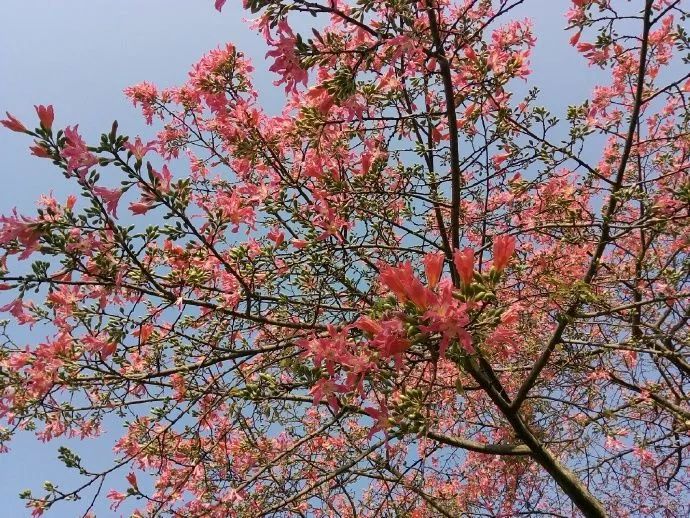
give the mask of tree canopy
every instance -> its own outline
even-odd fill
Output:
[[[99,471],[77,452],[60,446],[59,459],[84,479],[76,488],[46,482],[43,494],[22,493],[34,517],[53,510],[93,516],[94,500],[109,498],[113,510],[134,501],[134,516],[273,517],[684,516],[689,515],[690,377],[690,213],[690,38],[683,26],[688,7],[680,0],[571,0],[561,21],[581,60],[562,65],[608,71],[587,99],[573,99],[565,114],[550,112],[530,74],[530,53],[540,42],[524,12],[540,3],[521,0],[313,0],[243,0],[269,50],[266,56],[285,104],[277,115],[261,110],[249,60],[234,44],[224,44],[200,58],[182,86],[162,89],[147,82],[127,88],[126,94],[159,133],[151,143],[124,133],[115,122],[98,140],[87,140],[76,126],[57,128],[53,106],[36,106],[38,122],[30,125],[8,113],[1,125],[31,137],[31,154],[52,162],[76,190],[65,201],[43,194],[35,214],[11,213],[0,218],[0,288],[5,292],[0,350],[0,449],[9,449],[14,434],[32,432],[43,442],[59,437],[96,438],[105,427],[118,434],[109,468]],[[40,328],[47,339],[28,344],[17,339],[17,325]]]

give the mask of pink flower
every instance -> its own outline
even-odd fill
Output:
[[[371,343],[380,353],[383,358],[395,357],[399,368],[401,365],[401,354],[407,350],[411,344],[409,340],[405,336],[404,329],[401,321],[396,319],[381,322],[381,331],[375,335]]]
[[[52,156],[51,155],[48,149],[47,149],[42,145],[36,141],[36,145],[30,147],[31,154],[40,158],[49,158]]]
[[[26,127],[15,117],[8,112],[6,112],[8,119],[0,120],[0,124],[1,124],[12,131],[17,132],[27,132]]]
[[[8,244],[15,239],[25,248],[19,258],[24,259],[30,256],[32,252],[38,248],[38,244],[41,234],[35,225],[38,221],[27,217],[18,215],[17,210],[14,208],[12,217],[0,216],[0,244]]]
[[[486,339],[486,344],[495,350],[501,352],[504,358],[507,359],[516,352],[516,346],[519,342],[518,328],[519,324],[519,318],[522,308],[519,304],[515,304],[507,309],[500,317],[500,322],[497,326]]]
[[[93,187],[93,193],[100,197],[103,201],[105,205],[106,211],[113,215],[113,216],[117,218],[117,207],[120,199],[123,193],[122,189],[110,189],[103,187]]]
[[[138,202],[134,202],[130,203],[129,208],[132,213],[138,215],[144,214],[150,210],[153,206],[152,202],[144,201],[140,201]]]
[[[253,207],[248,205],[236,189],[229,191],[219,191],[213,201],[213,209],[220,211],[223,217],[228,219],[234,226],[232,230],[234,233],[238,230],[241,224],[245,224],[249,226],[253,225],[255,216],[255,212]]]
[[[154,186],[156,187],[156,190],[165,193],[169,192],[171,187],[172,179],[172,174],[165,163],[160,173],[154,169],[149,165],[148,170],[149,174],[153,179]]]
[[[421,283],[416,277],[409,263],[405,263],[399,267],[384,266],[380,269],[380,281],[389,288],[398,298],[402,302],[409,300],[421,309],[427,308],[435,299],[435,294]]]
[[[312,396],[314,405],[326,400],[329,406],[336,412],[340,410],[340,406],[336,394],[346,392],[346,388],[343,386],[329,379],[324,378],[320,378],[309,391]]]
[[[348,329],[337,330],[334,326],[330,325],[328,327],[329,336],[321,338],[301,339],[296,343],[304,349],[305,356],[311,357],[317,366],[325,365],[326,369],[332,377],[335,373],[336,365],[345,363],[347,358],[350,354],[348,350]]]
[[[215,0],[215,8],[220,12],[226,2],[226,0]]]
[[[470,321],[467,312],[467,305],[456,300],[453,296],[453,287],[451,283],[446,281],[442,285],[440,296],[437,302],[424,314],[424,318],[428,321],[428,325],[420,326],[420,330],[425,332],[440,333],[441,337],[439,351],[440,356],[444,357],[446,351],[452,340],[457,339],[460,345],[468,352],[473,352],[472,339],[466,328]]]
[[[32,518],[38,518],[42,516],[45,512],[46,506],[45,502],[41,500],[33,502],[27,505],[33,509],[31,514]]]
[[[474,251],[468,247],[461,251],[457,250],[454,253],[454,263],[457,271],[464,285],[470,284],[472,280],[474,272]]]
[[[426,278],[429,288],[434,289],[438,283],[443,270],[444,258],[445,257],[443,253],[439,252],[440,253],[430,253],[426,254],[423,260]]]
[[[10,314],[15,317],[17,321],[21,324],[28,323],[32,323],[36,320],[28,313],[24,309],[28,306],[23,303],[22,298],[19,298],[1,307],[0,308],[0,313],[5,312]]]
[[[380,281],[402,301],[406,301],[405,289],[404,284],[399,273],[401,269],[400,268],[396,268],[386,265],[380,269]]]
[[[137,479],[135,473],[131,472],[126,476],[127,481],[128,481],[132,488],[138,490],[138,484]]]
[[[655,458],[654,454],[649,451],[642,446],[635,446],[633,449],[633,454],[639,461],[642,466],[650,467],[654,464]]]
[[[136,137],[134,144],[127,142],[123,145],[127,150],[131,152],[137,161],[141,161],[148,152],[156,149],[156,141],[152,141],[145,144],[142,141],[140,137]]]
[[[384,405],[378,409],[371,407],[365,407],[364,410],[367,415],[368,415],[374,420],[374,424],[369,432],[368,437],[370,438],[378,431],[385,431],[389,425],[389,421],[388,410]]]
[[[69,287],[65,286],[61,286],[60,288],[52,292],[47,296],[47,300],[53,304],[54,308],[58,311],[69,314],[72,314],[72,307],[82,299],[78,286]]]
[[[54,110],[52,105],[47,106],[39,105],[34,106],[39,117],[40,124],[43,129],[47,130],[51,130],[54,119]]]
[[[347,368],[347,375],[343,386],[350,392],[355,391],[359,392],[362,397],[364,397],[364,379],[368,373],[377,370],[376,365],[368,353],[364,352],[356,355],[350,355],[342,365]]]
[[[359,318],[353,326],[373,336],[383,331],[383,328],[380,323],[374,320],[369,317],[364,315]]]
[[[270,57],[274,58],[274,62],[269,69],[272,72],[278,73],[282,78],[275,82],[276,85],[285,84],[285,91],[296,93],[298,82],[306,86],[308,78],[308,73],[300,64],[299,59],[295,52],[296,44],[296,38],[286,20],[282,19],[277,25],[279,39],[276,41],[269,37],[266,42],[274,48],[266,53],[266,57]]]
[[[158,97],[158,91],[155,85],[148,82],[144,82],[130,87],[129,87],[124,90],[125,95],[130,98],[135,106],[141,105],[142,110],[148,125],[152,124],[152,120],[155,113],[155,107]]]
[[[493,262],[493,266],[496,271],[503,271],[509,262],[515,250],[515,239],[513,236],[505,235],[495,236],[493,242],[493,254],[494,258]]]
[[[89,335],[82,338],[82,342],[88,351],[98,353],[104,358],[106,358],[113,354],[116,348],[117,344],[114,342],[104,339],[102,335],[100,334],[95,336]]]
[[[85,142],[78,133],[78,126],[65,128],[65,135],[67,142],[61,153],[62,157],[67,161],[67,167],[69,171],[75,171],[82,176],[86,174],[90,168],[98,163],[97,157],[89,151]]]
[[[510,152],[506,152],[494,156],[492,159],[493,164],[496,169],[500,168],[501,164],[507,160],[510,156]]]
[[[127,498],[127,495],[121,492],[119,492],[113,489],[114,490],[110,490],[106,496],[112,503],[110,507],[111,510],[117,510],[125,499]]]
[[[284,241],[284,236],[283,232],[278,229],[279,228],[274,227],[267,233],[267,238],[275,243],[275,247],[278,248]]]
[[[142,345],[148,343],[149,339],[154,331],[154,327],[150,324],[142,324],[139,328],[132,333],[134,336],[139,338],[139,344]]]

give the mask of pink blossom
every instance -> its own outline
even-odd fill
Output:
[[[129,483],[131,487],[138,490],[138,484],[136,474],[132,472],[130,472],[126,477],[126,478]]]
[[[108,492],[106,497],[113,502],[110,506],[110,510],[117,510],[125,499],[127,498],[127,495],[121,492],[117,491],[113,489]]]
[[[137,202],[130,202],[129,208],[132,214],[139,215],[144,214],[150,210],[153,206],[153,203],[149,201],[141,201]]]
[[[427,308],[435,299],[435,294],[428,288],[423,285],[415,275],[409,263],[404,263],[398,267],[385,266],[380,269],[380,276],[381,282],[389,288],[398,298],[402,302],[409,300],[421,309]]]
[[[368,374],[377,370],[376,363],[372,360],[370,355],[365,350],[357,354],[348,356],[343,364],[347,371],[347,375],[344,385],[348,392],[357,391],[364,398],[364,379]]]
[[[43,129],[47,130],[51,130],[54,119],[54,110],[52,105],[47,106],[39,105],[34,106],[39,117],[40,124]]]
[[[138,337],[139,339],[139,344],[142,345],[148,343],[149,339],[152,335],[154,331],[154,327],[150,324],[143,324],[133,332],[133,336]]]
[[[274,83],[275,85],[285,84],[285,91],[296,93],[298,82],[306,86],[308,77],[307,71],[301,67],[298,57],[295,52],[296,44],[296,38],[292,30],[285,19],[281,19],[277,25],[277,30],[278,40],[268,37],[267,42],[273,49],[266,53],[266,57],[270,57],[274,58],[274,62],[268,70],[278,73],[282,78]]]
[[[18,214],[15,208],[12,216],[0,216],[0,244],[6,245],[16,239],[24,248],[19,258],[24,259],[28,257],[38,248],[38,244],[41,234],[35,225],[39,221]]]
[[[148,171],[150,176],[153,178],[156,190],[162,193],[166,193],[170,191],[172,180],[172,174],[166,164],[164,164],[160,172],[156,171],[153,167],[149,167]]]
[[[365,315],[363,315],[355,322],[354,327],[361,330],[370,335],[373,336],[383,331],[383,328],[380,323],[373,319]]]
[[[370,439],[377,431],[384,431],[389,427],[389,422],[388,409],[384,406],[379,408],[367,407],[364,408],[365,413],[370,416],[374,420],[374,424],[370,430],[368,435]]]
[[[51,156],[49,150],[40,143],[36,142],[35,146],[30,146],[30,150],[32,155],[41,158],[50,158]]]
[[[625,446],[623,442],[619,440],[616,436],[612,435],[607,435],[603,445],[608,449],[614,451],[619,451],[623,450]]]
[[[123,193],[122,189],[111,189],[104,187],[93,187],[93,193],[100,197],[105,204],[106,211],[112,215],[117,218],[117,207],[120,199]]]
[[[454,264],[463,284],[467,285],[471,283],[474,273],[474,252],[471,248],[467,247],[461,251],[457,250],[454,253]]]
[[[73,305],[83,299],[78,286],[61,286],[60,288],[56,289],[49,294],[47,298],[48,301],[55,305],[56,310],[64,313],[71,314]]]
[[[87,350],[91,352],[98,353],[104,358],[105,358],[113,354],[117,345],[116,343],[106,338],[101,334],[96,335],[87,335],[81,339]]]
[[[273,227],[267,234],[268,239],[274,242],[276,249],[284,242],[284,233],[277,228],[278,227]]]
[[[133,145],[131,142],[125,142],[124,147],[129,151],[130,151],[137,161],[141,161],[147,153],[156,149],[157,141],[151,141],[145,144],[142,141],[140,137],[136,137]]]
[[[406,337],[403,326],[401,321],[397,319],[391,319],[380,323],[381,329],[373,338],[371,343],[380,353],[383,358],[395,357],[399,364],[402,357],[400,355],[410,347],[411,343]]]
[[[339,330],[330,324],[328,327],[328,336],[323,337],[298,340],[297,344],[304,349],[305,356],[311,357],[317,366],[325,365],[326,369],[332,377],[335,373],[336,364],[344,364],[350,354],[348,350],[348,328]]]
[[[653,466],[655,461],[655,455],[643,446],[635,446],[633,449],[633,453],[635,457],[637,457],[641,465],[648,467]]]
[[[504,162],[510,157],[510,153],[509,152],[505,152],[494,156],[492,159],[493,164],[496,169],[499,169],[503,162]]]
[[[153,115],[155,114],[155,104],[158,99],[158,91],[155,85],[148,82],[144,82],[139,84],[129,87],[124,90],[125,95],[130,98],[135,106],[141,105],[143,113],[148,124],[152,124]]]
[[[37,321],[31,314],[25,311],[25,308],[30,307],[31,302],[27,304],[23,303],[22,299],[19,298],[1,307],[0,308],[0,313],[6,312],[14,316],[18,323],[23,324],[29,323],[32,324]]]
[[[0,120],[0,124],[1,124],[12,131],[17,132],[27,132],[27,128],[15,117],[8,112],[6,112],[7,119]]]
[[[80,176],[84,176],[91,167],[95,166],[98,162],[97,157],[89,151],[85,142],[78,132],[78,126],[65,128],[66,145],[61,152],[61,156],[67,160],[67,166],[68,170],[77,172]]]
[[[466,46],[463,50],[468,60],[473,61],[477,61],[477,55],[473,48],[469,46]]]
[[[503,271],[509,262],[515,250],[515,237],[513,236],[503,234],[493,238],[493,266],[496,271]]]
[[[442,282],[441,295],[436,303],[429,309],[425,312],[424,317],[429,324],[419,327],[424,332],[440,333],[441,337],[439,351],[440,356],[443,357],[448,346],[452,340],[457,339],[462,347],[469,352],[473,352],[472,342],[472,338],[465,328],[469,323],[469,317],[467,313],[467,305],[458,301],[454,298],[452,293],[453,287],[449,281]]]
[[[445,257],[444,253],[440,252],[438,253],[429,253],[425,255],[423,261],[425,268],[425,273],[428,285],[432,289],[434,289],[438,283],[442,273]]]
[[[237,190],[234,189],[230,191],[219,190],[213,202],[213,209],[221,212],[222,216],[234,224],[233,232],[237,231],[242,223],[250,226],[254,224],[255,212],[253,207],[245,202],[245,201]]]
[[[28,506],[33,508],[31,514],[32,518],[37,518],[42,517],[46,509],[46,503],[41,500],[30,502]]]
[[[325,400],[326,400],[329,406],[335,411],[339,411],[340,407],[336,394],[347,392],[344,386],[336,383],[330,379],[320,378],[309,391],[313,398],[313,404],[317,404]]]

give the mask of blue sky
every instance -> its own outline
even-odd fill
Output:
[[[273,86],[263,58],[266,49],[262,41],[241,21],[247,14],[241,11],[239,2],[228,2],[222,14],[215,12],[212,0],[73,0],[3,0],[3,27],[0,33],[0,114],[9,111],[24,121],[35,123],[34,104],[54,104],[57,126],[79,124],[81,133],[92,142],[117,119],[124,134],[152,136],[154,132],[121,93],[124,87],[146,80],[161,86],[170,86],[184,82],[189,67],[206,51],[230,40],[252,58],[257,69],[255,79],[265,107],[274,112],[281,104],[283,88]],[[542,87],[544,103],[560,116],[568,103],[582,102],[590,89],[597,71],[588,69],[567,43],[564,14],[570,0],[528,0],[519,11],[519,16],[531,16],[535,22],[538,40],[533,61],[534,74],[530,82]],[[15,206],[30,213],[40,193],[53,190],[58,199],[63,199],[70,190],[61,174],[46,161],[33,158],[26,152],[30,141],[24,136],[3,131],[0,135],[1,177],[0,214],[6,214]],[[69,483],[56,460],[57,444],[39,445],[30,437],[19,437],[10,454],[0,456],[0,516],[11,518],[28,515],[16,496],[21,489],[32,487],[38,494],[43,480]],[[106,437],[104,441],[77,443],[74,449],[85,459],[104,465],[110,457],[109,443],[114,437]],[[74,516],[75,509],[67,504],[56,508],[49,516],[63,517]],[[113,515],[101,505],[99,516]]]

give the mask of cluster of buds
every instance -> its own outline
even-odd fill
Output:
[[[392,295],[388,295],[388,296],[376,299],[369,312],[370,317],[376,320],[381,320],[392,315],[392,312],[398,309],[398,305],[396,297]]]
[[[399,429],[403,433],[419,433],[425,430],[427,424],[424,415],[424,395],[420,389],[415,388],[404,391],[390,406],[390,423]]]
[[[462,302],[490,302],[496,300],[496,296],[494,291],[494,287],[500,278],[500,273],[492,270],[485,275],[475,272],[471,283],[463,283],[459,290],[454,290],[453,297]]]
[[[412,304],[413,308],[406,308],[409,312],[406,312],[404,321],[403,328],[407,337],[410,341],[412,345],[425,342],[429,335],[420,329],[420,325],[423,325],[422,316],[414,310],[416,309]]]
[[[246,383],[244,387],[236,391],[233,395],[246,400],[259,400],[273,394],[277,393],[279,390],[278,382],[272,375],[263,372],[259,374],[257,379],[251,382]]]

